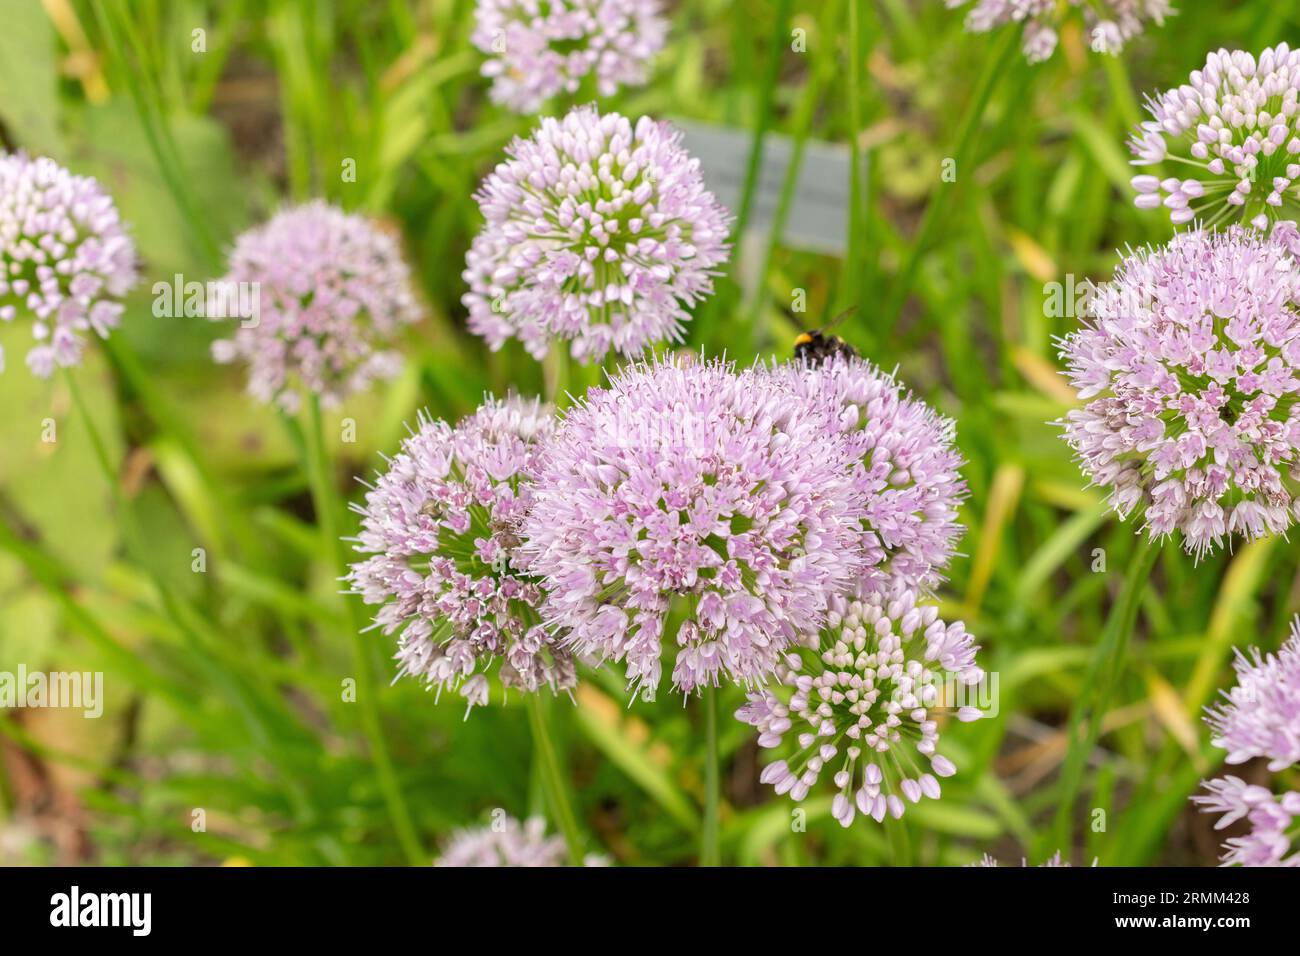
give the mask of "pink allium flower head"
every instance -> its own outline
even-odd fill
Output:
[[[1122,519],[1140,505],[1151,539],[1181,531],[1186,551],[1200,556],[1233,534],[1249,539],[1285,532],[1293,519],[1300,416],[1295,394],[1300,387],[1300,326],[1295,303],[1300,300],[1300,266],[1283,243],[1236,226],[1226,233],[1192,231],[1179,234],[1166,247],[1134,253],[1117,268],[1114,281],[1098,287],[1088,325],[1061,340],[1061,354],[1085,407],[1067,413],[1063,434],[1094,484],[1110,488],[1110,504]]]
[[[231,339],[214,342],[213,357],[221,363],[244,359],[250,367],[248,391],[263,402],[273,402],[292,414],[300,407],[300,388],[319,395],[326,406],[335,406],[349,395],[366,389],[374,380],[394,377],[401,369],[400,355],[389,347],[403,326],[419,320],[421,313],[408,270],[395,240],[366,219],[318,201],[283,210],[265,224],[245,232],[236,241],[223,284],[248,284],[254,291],[256,314],[243,320]]]
[[[408,439],[366,496],[357,550],[371,556],[353,566],[348,580],[368,604],[382,604],[374,620],[386,635],[399,634],[400,672],[423,679],[431,689],[458,688],[470,707],[487,702],[488,684],[484,671],[497,659],[503,685],[532,693],[543,687],[565,691],[577,683],[572,656],[548,635],[536,611],[541,599],[536,583],[516,572],[517,526],[530,501],[529,477],[541,442],[554,428],[551,407],[510,397],[504,401],[488,400],[478,411],[455,426],[421,417],[419,430]]]
[[[1300,763],[1300,617],[1292,625],[1291,635],[1277,655],[1262,655],[1256,648],[1249,659],[1239,651],[1234,665],[1238,676],[1237,685],[1223,695],[1227,701],[1207,710],[1206,720],[1213,732],[1212,743],[1227,750],[1226,762],[1237,765],[1253,758],[1269,758],[1268,768],[1275,773]],[[1204,811],[1224,814],[1215,827],[1220,830],[1245,817],[1251,825],[1249,834],[1224,841],[1223,865],[1266,866],[1300,866],[1300,851],[1287,856],[1300,827],[1300,792],[1289,792],[1278,797],[1265,787],[1248,784],[1232,775],[1202,783],[1205,793],[1192,798]]]
[[[490,58],[481,73],[492,80],[491,99],[518,113],[536,113],[548,99],[560,93],[577,93],[582,80],[591,74],[600,96],[612,96],[619,87],[644,84],[649,64],[663,47],[667,28],[656,0],[477,0],[476,27],[471,39],[475,46]]]
[[[1237,685],[1223,694],[1227,702],[1208,709],[1206,720],[1214,734],[1212,742],[1228,751],[1227,763],[1239,764],[1253,758],[1268,758],[1270,770],[1276,772],[1300,762],[1300,618],[1292,626],[1291,635],[1278,654],[1261,655],[1258,649],[1253,649],[1249,658],[1238,651],[1234,666],[1238,676]]]
[[[862,584],[869,587],[896,576],[926,591],[936,586],[963,529],[956,521],[958,504],[965,498],[966,486],[957,469],[964,463],[954,447],[955,425],[937,414],[924,403],[908,396],[898,382],[862,359],[835,357],[821,364],[788,363],[774,366],[771,374],[801,395],[827,406],[862,461],[853,474],[865,501],[863,554],[867,567]]]
[[[1248,784],[1233,775],[1219,779],[1203,782],[1204,794],[1191,797],[1206,812],[1224,814],[1216,824],[1216,829],[1222,829],[1243,818],[1247,819],[1252,828],[1246,836],[1226,839],[1221,860],[1224,866],[1237,865],[1257,867],[1300,866],[1300,851],[1289,854],[1296,830],[1295,823],[1300,817],[1300,792],[1289,792],[1277,797],[1265,787]]]
[[[1056,868],[1071,867],[1072,865],[1069,861],[1062,858],[1062,852],[1058,850],[1054,855],[1037,866],[1041,868]],[[968,867],[979,868],[1000,867],[1000,861],[986,852],[977,863],[967,864]],[[1022,857],[1021,866],[1028,867],[1027,859]],[[1093,866],[1098,864],[1094,859]]]
[[[531,569],[546,580],[545,616],[580,653],[626,662],[628,680],[652,693],[660,682],[662,644],[677,647],[672,683],[683,692],[727,678],[750,685],[767,679],[792,640],[821,626],[829,596],[852,584],[860,572],[860,499],[851,479],[847,446],[822,408],[780,385],[760,368],[738,373],[728,363],[683,359],[631,365],[570,410],[542,455],[521,551]]]
[[[18,315],[34,317],[33,334],[38,344],[27,353],[27,365],[36,376],[47,379],[56,368],[78,365],[88,331],[104,339],[118,323],[124,308],[120,301],[137,280],[134,245],[124,229],[114,203],[94,178],[72,174],[49,158],[32,159],[22,154],[0,154],[0,321],[13,321]],[[0,350],[0,372],[5,364]]]
[[[504,817],[484,827],[457,831],[446,845],[441,856],[434,861],[435,867],[562,867],[566,865],[566,849],[562,838],[545,836],[545,823],[539,818],[531,818],[522,824],[513,817]],[[584,861],[584,867],[602,867],[608,865],[608,858],[592,853]]]
[[[776,686],[751,693],[748,704],[736,712],[736,718],[759,729],[759,746],[781,749],[786,756],[766,766],[759,779],[800,802],[806,796],[824,771],[831,773],[836,791],[831,811],[842,826],[849,827],[858,810],[880,822],[886,814],[901,818],[907,803],[941,796],[938,779],[955,773],[955,766],[937,751],[939,714],[952,709],[953,698],[983,680],[983,672],[974,661],[978,647],[961,623],[945,624],[933,606],[919,603],[915,592],[899,581],[854,600],[834,596],[825,629],[813,639],[813,646],[801,646],[785,653]],[[954,710],[958,720],[969,721],[983,716],[976,706],[962,706]]]
[[[497,350],[508,338],[517,337],[535,358],[543,357],[551,340],[572,340],[571,354],[584,361],[599,362],[611,348],[631,358],[655,342],[681,339],[681,323],[689,318],[687,308],[712,291],[712,275],[726,259],[730,215],[705,188],[698,163],[681,147],[680,134],[667,124],[643,117],[634,123],[616,113],[601,115],[592,107],[580,107],[560,119],[546,117],[530,139],[516,139],[476,196],[487,223],[470,247],[463,276],[471,290],[461,299],[469,311],[468,326]]]
[[[1058,0],[976,0],[966,16],[966,29],[974,33],[983,33],[1009,24],[1024,23],[1023,48],[1026,59],[1032,63],[1044,61],[1054,53],[1058,40],[1058,29],[1067,16],[1076,15],[1082,18],[1092,50],[1097,53],[1118,54],[1126,43],[1144,30],[1149,21],[1162,26],[1165,17],[1172,14],[1170,0],[1069,0],[1068,6]],[[972,0],[944,0],[949,8],[963,7]]]
[[[1209,54],[1205,66],[1191,75],[1188,83],[1148,98],[1146,106],[1151,118],[1140,125],[1129,142],[1137,167],[1173,161],[1184,178],[1138,175],[1132,181],[1138,208],[1168,208],[1175,225],[1200,220],[1206,227],[1247,220],[1261,230],[1280,217],[1295,218],[1300,201],[1295,180],[1300,176],[1300,121],[1297,116],[1300,81],[1300,53],[1283,44],[1264,50],[1257,59],[1247,52],[1222,49]]]
[[[477,828],[460,830],[453,835],[434,865],[438,867],[559,867],[565,864],[566,849],[563,839],[557,836],[549,837],[545,836],[545,823],[541,818],[533,817],[523,823],[512,817],[504,817],[496,823]]]

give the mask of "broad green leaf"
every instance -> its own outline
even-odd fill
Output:
[[[0,120],[11,129],[18,146],[35,155],[50,155],[59,160],[64,150],[60,128],[61,102],[58,96],[59,70],[55,31],[41,4],[32,0],[2,0],[0,7]]]

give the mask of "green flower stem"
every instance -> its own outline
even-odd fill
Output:
[[[705,686],[701,697],[704,715],[706,749],[704,771],[705,796],[699,865],[703,867],[715,867],[721,864],[719,811],[720,805],[720,764],[718,742],[718,688],[711,686]]]
[[[764,320],[768,296],[764,280],[769,275],[776,250],[780,244],[796,192],[807,140],[822,92],[836,65],[835,59],[828,57],[820,60],[810,73],[793,120],[793,148],[776,208],[775,208],[761,267],[758,272],[760,278],[752,291],[748,314],[751,348],[757,353],[765,344],[768,330]],[[827,9],[828,18],[818,27],[829,34],[840,13],[838,2],[832,2]]]
[[[118,473],[109,456],[107,447],[90,413],[88,405],[72,369],[65,369],[65,378],[75,407],[85,425],[95,455],[113,499],[127,552],[141,568],[157,590],[164,613],[188,642],[191,653],[219,669],[223,650],[221,638],[194,607],[177,594],[148,558],[148,546],[136,518],[133,504],[123,492]],[[286,774],[283,781],[286,796],[299,821],[314,821],[316,813],[310,792],[303,782]],[[103,647],[114,643],[109,635],[92,620],[82,619],[82,630]],[[269,740],[271,731],[252,707],[242,712],[263,740]]]
[[[217,479],[201,453],[198,442],[189,426],[157,387],[132,350],[115,335],[104,341],[105,350],[116,372],[124,383],[138,398],[145,411],[160,432],[174,440],[181,451],[191,462],[206,492],[219,508],[231,538],[249,563],[260,569],[270,566],[266,549],[244,510],[236,501],[223,482]]]
[[[570,383],[572,359],[570,355],[568,341],[556,340],[551,343],[550,350],[543,362],[544,398],[558,407],[564,403],[566,394],[570,389]]]
[[[191,172],[186,170],[173,136],[156,77],[151,71],[143,39],[133,24],[131,15],[120,5],[97,0],[93,9],[108,48],[109,60],[126,86],[137,112],[140,124],[164,183],[184,215],[184,220],[207,266],[215,272],[221,260],[221,246],[195,194]]]
[[[886,832],[891,850],[891,866],[908,867],[914,865],[911,847],[911,843],[905,819],[897,819],[887,818],[884,822],[883,827]]]
[[[761,175],[765,140],[772,126],[775,113],[776,95],[784,52],[789,49],[790,0],[778,0],[769,49],[770,55],[758,91],[758,106],[736,218],[731,228],[733,244],[730,254],[732,265],[732,282],[721,284],[715,295],[707,299],[696,311],[692,321],[694,342],[713,346],[722,316],[738,310],[743,292],[739,287],[741,280],[739,272],[748,224],[754,207]]]
[[[74,406],[84,422],[97,461],[109,486],[110,492],[119,511],[119,520],[122,524],[128,550],[134,552],[136,547],[134,524],[131,511],[121,489],[118,474],[109,457],[106,446],[92,417],[73,370],[65,367],[64,375]]]
[[[1123,587],[1107,618],[1101,637],[1095,648],[1081,687],[1072,707],[1067,726],[1069,745],[1061,770],[1058,804],[1052,844],[1064,850],[1072,845],[1072,822],[1087,756],[1096,745],[1110,696],[1126,664],[1139,602],[1148,582],[1160,549],[1159,544],[1146,537],[1141,537],[1129,564]]]
[[[152,565],[143,559],[146,550],[132,505],[123,492],[117,470],[112,463],[105,443],[94,421],[73,369],[65,368],[65,377],[75,408],[85,424],[93,451],[110,491],[122,530],[124,543],[128,554],[135,558],[148,573],[158,589],[166,607],[172,607],[175,600],[170,588],[153,573]],[[186,632],[194,636],[187,622],[173,613],[174,622]]]
[[[116,639],[107,626],[88,610],[85,601],[76,597],[76,584],[71,574],[56,557],[37,544],[24,538],[11,527],[7,515],[0,517],[0,549],[17,559],[58,606],[69,627],[87,639],[113,668],[130,678],[132,682],[164,700],[186,719],[199,723],[201,718],[198,704],[165,676]]]
[[[849,0],[849,28],[847,38],[849,53],[847,110],[850,154],[848,235],[846,239],[846,272],[843,285],[848,307],[859,307],[863,278],[865,271],[862,262],[862,251],[865,239],[865,212],[863,206],[864,186],[862,172],[860,137],[862,127],[860,78],[863,71],[862,55],[863,35],[860,5],[864,0]]]
[[[583,842],[573,808],[569,783],[560,765],[549,720],[548,703],[539,693],[524,693],[536,761],[553,822],[563,836],[571,866],[583,866]]]
[[[378,689],[364,632],[366,621],[359,600],[345,599],[356,676],[361,728],[369,746],[378,782],[386,804],[391,822],[408,863],[413,866],[427,866],[428,859],[421,847],[392,763],[376,701]],[[314,504],[327,553],[332,555],[340,576],[347,574],[349,566],[349,551],[338,530],[343,505],[332,480],[325,444],[319,398],[313,394],[309,399],[307,413],[308,422],[303,434],[305,466]]]
[[[778,0],[768,62],[763,84],[760,90],[759,108],[746,166],[746,170],[734,232],[736,239],[733,254],[739,260],[739,250],[745,239],[745,230],[752,212],[761,170],[765,139],[770,128],[773,116],[776,90],[779,82],[782,53],[788,46],[789,32],[790,0]]]

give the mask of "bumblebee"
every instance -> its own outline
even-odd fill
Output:
[[[846,358],[857,358],[858,352],[841,337],[828,333],[857,309],[851,308],[837,316],[821,328],[802,332],[795,340],[793,349],[795,361],[800,361],[812,366],[818,366],[835,356]]]

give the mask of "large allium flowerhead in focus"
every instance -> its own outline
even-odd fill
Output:
[[[936,586],[963,529],[956,521],[958,504],[965,498],[966,486],[958,471],[963,461],[954,447],[955,425],[920,401],[909,397],[897,381],[862,359],[837,356],[821,364],[790,363],[774,366],[771,374],[803,396],[827,407],[862,461],[853,474],[864,499],[865,516],[863,542],[864,587],[897,577],[927,590]]]
[[[94,178],[75,175],[48,158],[33,159],[21,154],[0,154],[0,321],[11,321],[20,316],[33,316],[33,334],[38,344],[27,353],[27,365],[36,376],[47,379],[56,368],[78,365],[88,331],[104,339],[119,322],[124,307],[119,301],[137,280],[134,245],[122,224],[113,201]],[[0,372],[5,364],[0,350]]]
[[[561,119],[545,118],[530,139],[516,139],[476,196],[487,223],[468,251],[464,278],[471,290],[461,299],[469,311],[468,325],[495,349],[514,336],[537,358],[543,357],[551,340],[572,340],[571,353],[582,361],[599,362],[611,348],[631,358],[653,343],[679,339],[688,308],[712,291],[714,270],[726,260],[729,214],[705,188],[698,163],[681,147],[679,131],[645,116],[635,122],[615,113],[601,115],[592,107],[581,107]]]
[[[1207,226],[1246,221],[1261,229],[1280,217],[1295,219],[1300,202],[1296,181],[1300,174],[1300,126],[1297,122],[1297,94],[1300,89],[1300,53],[1282,45],[1264,50],[1257,59],[1248,52],[1221,50],[1209,54],[1204,68],[1192,73],[1188,83],[1147,99],[1147,110],[1151,118],[1140,125],[1129,142],[1136,166],[1175,162],[1178,175],[1162,180],[1152,175],[1139,175],[1132,180],[1139,208],[1167,207],[1175,225],[1200,220]]]
[[[978,719],[982,713],[974,706],[952,707],[960,689],[978,684],[984,674],[975,662],[976,645],[961,623],[947,624],[938,617],[937,608],[923,603],[900,581],[856,599],[835,596],[825,629],[806,645],[785,652],[776,685],[754,692],[735,717],[759,729],[759,746],[776,749],[785,756],[766,766],[759,779],[800,802],[826,772],[838,791],[831,806],[834,817],[847,828],[859,810],[880,822],[886,814],[900,818],[907,803],[941,796],[938,778],[953,775],[956,767],[937,751],[940,715],[951,709],[963,722]]]
[[[663,48],[667,28],[657,0],[478,0],[472,43],[491,58],[482,68],[483,75],[492,79],[491,99],[524,114],[537,112],[547,100],[561,92],[577,93],[584,78],[591,74],[600,96],[612,96],[620,86],[643,85],[651,59]]]
[[[1232,534],[1249,539],[1285,532],[1294,518],[1300,426],[1295,394],[1300,387],[1300,328],[1295,305],[1300,299],[1300,267],[1284,244],[1247,229],[1235,228],[1226,233],[1185,232],[1162,248],[1134,253],[1118,267],[1113,281],[1098,287],[1087,326],[1061,340],[1061,354],[1085,407],[1067,413],[1063,434],[1094,484],[1110,488],[1110,504],[1122,518],[1139,507],[1152,539],[1180,531],[1187,551],[1200,556]]]
[[[319,395],[324,405],[335,406],[349,395],[366,389],[374,380],[394,377],[402,368],[399,353],[389,347],[403,326],[417,321],[422,313],[396,240],[365,219],[319,201],[283,210],[265,224],[245,232],[236,241],[223,284],[250,284],[259,310],[236,330],[232,339],[214,342],[213,357],[221,363],[242,359],[249,364],[248,392],[264,402],[273,402],[292,414],[300,407],[300,389]]]
[[[1245,836],[1226,839],[1221,860],[1223,866],[1238,865],[1256,867],[1286,866],[1291,867],[1300,866],[1300,852],[1288,854],[1300,830],[1300,792],[1288,792],[1278,797],[1265,787],[1249,784],[1233,775],[1203,783],[1204,793],[1191,798],[1205,812],[1223,814],[1214,827],[1220,830],[1245,817],[1252,829]]]
[[[530,478],[539,445],[554,428],[551,407],[512,397],[504,401],[488,400],[478,411],[454,426],[424,418],[366,496],[357,550],[371,556],[353,566],[348,580],[368,604],[382,604],[374,620],[386,635],[398,634],[400,671],[424,680],[431,688],[458,688],[470,706],[486,703],[489,686],[484,672],[497,660],[503,685],[528,692],[569,689],[577,682],[572,656],[553,641],[536,613],[541,597],[536,583],[516,571],[517,526],[530,501]]]
[[[1225,702],[1209,709],[1206,719],[1214,734],[1213,743],[1228,751],[1226,762],[1237,765],[1253,758],[1268,758],[1270,770],[1276,772],[1300,762],[1300,620],[1292,624],[1291,636],[1276,655],[1262,654],[1255,648],[1248,657],[1238,652],[1235,667],[1238,678],[1236,686],[1224,693]]]
[[[1058,29],[1068,15],[1081,15],[1092,51],[1118,55],[1127,41],[1144,31],[1148,21],[1162,26],[1165,17],[1173,13],[1170,0],[1068,0],[1068,4],[1062,0],[975,0],[966,17],[966,29],[980,34],[1010,24],[1024,23],[1023,49],[1026,59],[1032,63],[1044,61],[1052,56],[1058,43]],[[950,9],[966,6],[972,0],[944,0]]]
[[[663,644],[677,648],[672,684],[684,692],[725,679],[752,685],[766,680],[793,639],[821,626],[830,596],[850,585],[860,572],[860,501],[850,475],[847,446],[824,411],[758,369],[737,373],[729,363],[687,360],[632,365],[569,411],[541,457],[521,551],[547,590],[543,615],[581,653],[626,663],[628,680],[652,693],[660,681]]]

